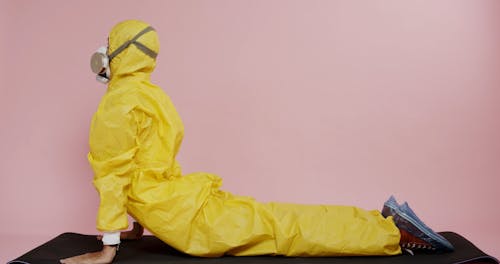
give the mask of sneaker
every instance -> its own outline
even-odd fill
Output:
[[[412,235],[432,245],[436,250],[441,251],[453,251],[454,249],[453,245],[445,238],[439,234],[435,232],[421,221],[406,202],[399,207],[398,207],[394,216],[394,222],[398,228],[408,232]]]
[[[401,235],[401,246],[403,249],[410,250],[420,249],[436,251],[453,251],[454,249],[450,242],[427,226],[420,220],[406,202],[400,205],[396,200],[394,196],[391,196],[384,204],[382,211],[382,216],[387,217],[392,216],[396,226],[400,229]]]

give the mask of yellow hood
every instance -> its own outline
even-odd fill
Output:
[[[143,52],[135,45],[129,45],[129,46],[115,57],[114,57],[110,63],[111,75],[110,86],[120,79],[129,76],[143,77],[149,79],[150,74],[152,73],[156,65],[156,60],[147,55]],[[124,43],[132,39],[141,31],[149,26],[147,23],[137,20],[126,20],[116,25],[110,32],[108,42],[108,54],[111,54]],[[140,37],[137,41],[158,54],[159,51],[159,45],[158,36],[155,31],[150,31]]]

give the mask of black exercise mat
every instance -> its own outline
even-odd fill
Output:
[[[376,264],[425,263],[433,264],[490,263],[499,263],[496,259],[487,255],[476,247],[470,242],[458,234],[450,232],[440,233],[447,238],[456,248],[455,252],[439,254],[429,254],[403,255],[388,257],[343,257],[299,258],[264,256],[246,257],[197,258],[180,253],[153,236],[144,236],[140,241],[125,241],[120,245],[120,249],[113,263],[128,263],[133,264],[146,263],[157,264],[162,263],[173,264],[177,263],[190,264],[228,264],[241,263],[248,264],[252,263],[287,264],[303,264],[307,263],[318,264],[322,263],[343,264],[359,264],[363,263]],[[94,235],[85,235],[73,233],[64,233],[18,258],[8,263],[40,264],[51,263],[58,263],[60,259],[92,251],[97,251],[101,249],[101,244]]]

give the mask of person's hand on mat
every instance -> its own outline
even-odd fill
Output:
[[[101,251],[89,253],[60,260],[60,263],[67,264],[107,264],[112,262],[116,254],[116,247],[110,246],[105,245]]]
[[[140,239],[143,235],[144,231],[144,229],[138,222],[134,222],[133,225],[133,229],[128,231],[122,232],[120,234],[120,240],[136,240]],[[97,239],[99,240],[102,240],[102,235],[97,235]]]

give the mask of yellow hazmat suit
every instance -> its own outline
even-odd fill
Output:
[[[237,196],[219,189],[223,181],[218,176],[207,173],[195,173],[182,176],[180,165],[175,161],[183,136],[183,124],[173,104],[163,90],[150,82],[150,75],[155,66],[155,59],[145,54],[135,45],[130,45],[111,61],[111,78],[108,88],[93,118],[90,133],[90,151],[88,158],[95,173],[94,184],[100,196],[100,204],[97,219],[97,229],[101,231],[116,231],[128,228],[127,212],[156,236],[174,248],[193,256],[216,257],[226,254],[239,256],[268,254],[293,256],[393,255],[402,253],[399,246],[400,233],[391,218],[384,218],[378,211],[366,211],[355,207],[316,205],[302,205],[278,203],[260,203],[249,197]],[[149,25],[142,22],[133,20],[120,23],[113,28],[109,36],[109,54]],[[159,51],[159,44],[155,30],[140,36],[137,41],[155,52]]]

